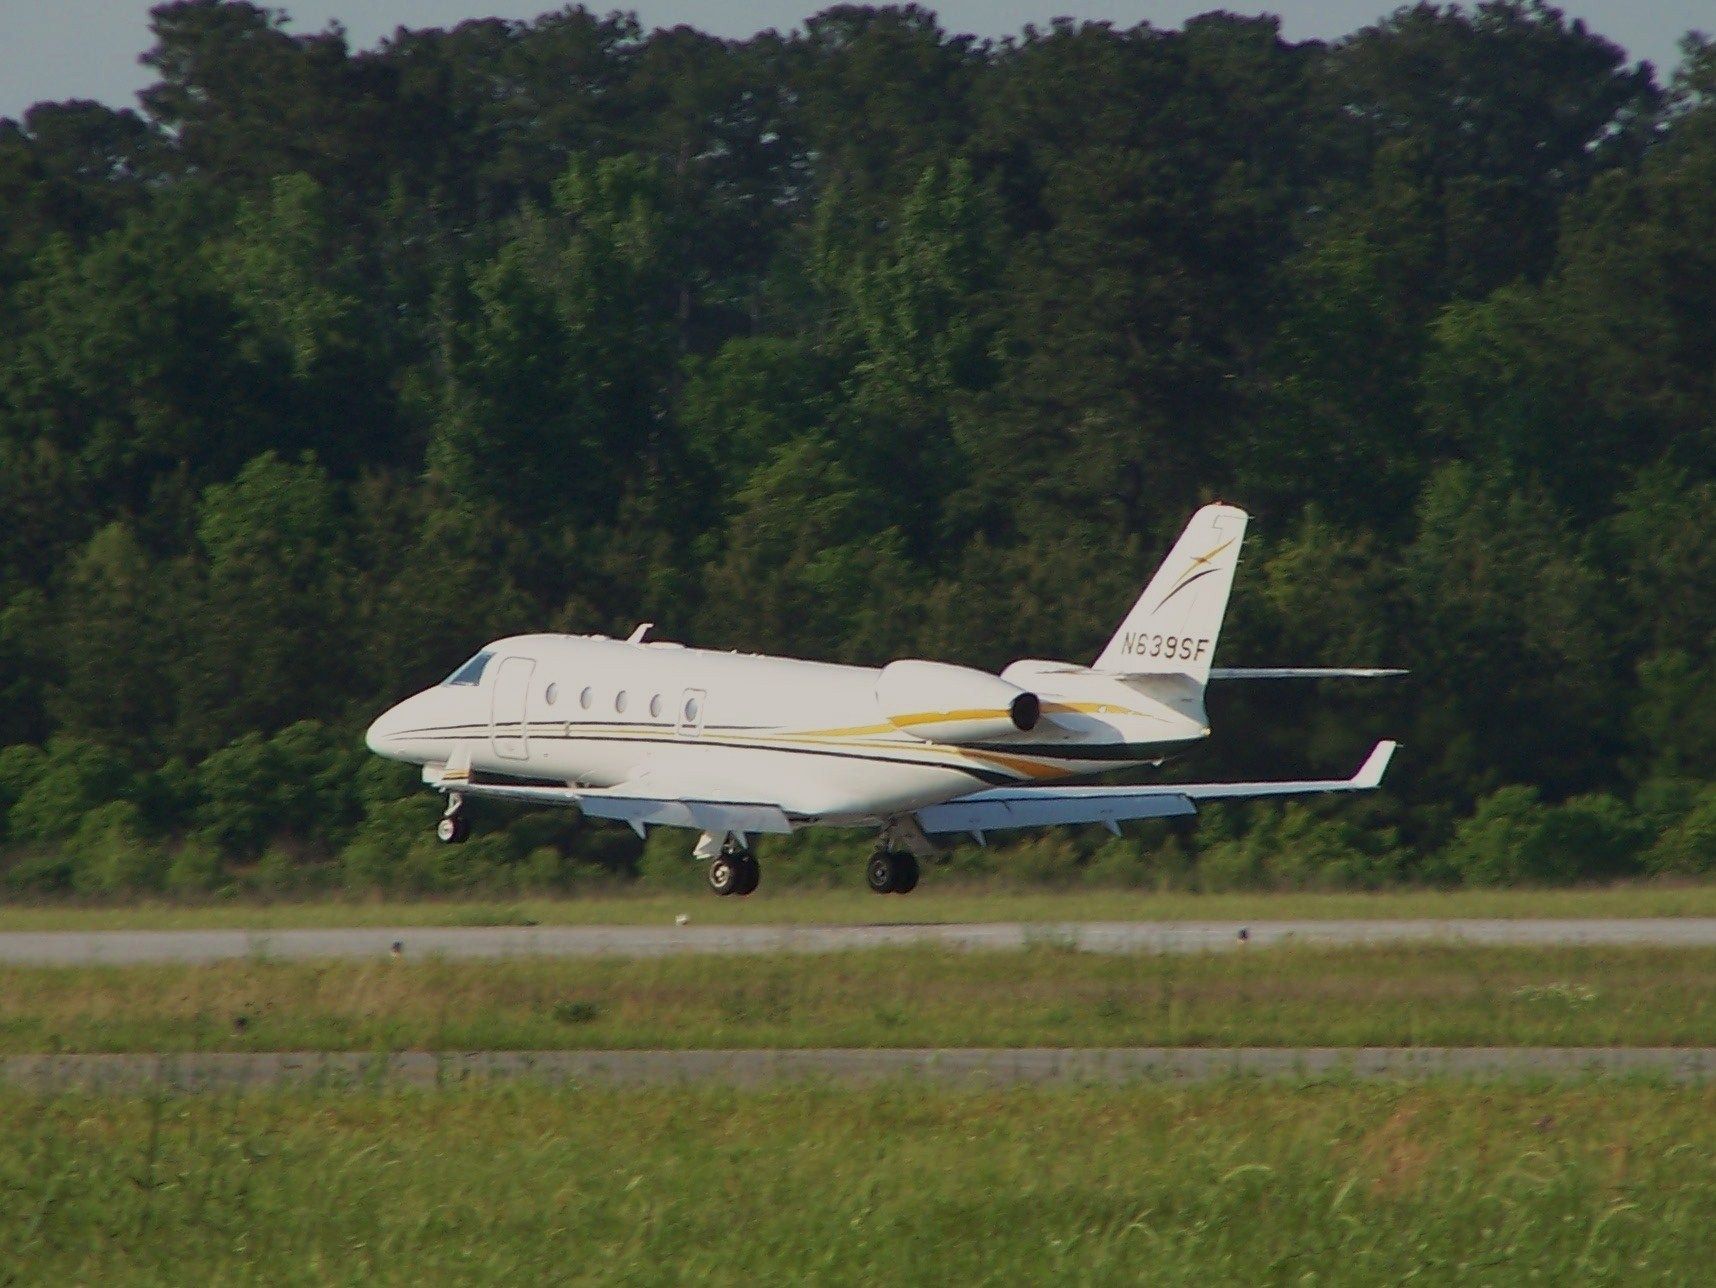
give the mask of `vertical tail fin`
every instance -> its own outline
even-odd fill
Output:
[[[1094,665],[1097,670],[1131,674],[1175,674],[1188,676],[1201,686],[1207,682],[1249,515],[1228,505],[1208,505],[1198,511]]]

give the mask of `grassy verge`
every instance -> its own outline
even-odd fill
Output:
[[[1716,885],[1642,885],[1556,890],[1410,890],[1370,893],[1313,893],[1155,894],[1103,890],[1033,891],[937,888],[933,871],[918,892],[902,899],[849,890],[765,890],[748,899],[717,899],[702,892],[671,894],[617,891],[576,898],[526,898],[502,901],[412,900],[332,900],[299,902],[182,904],[146,902],[114,906],[52,904],[0,906],[0,931],[121,930],[144,929],[463,926],[582,924],[668,924],[682,912],[700,924],[848,923],[1121,920],[1233,921],[1374,918],[1586,918],[1716,916]]]
[[[0,1260],[23,1282],[301,1282],[952,1283],[1467,1282],[1700,1282],[1708,1275],[1708,1233],[1716,1219],[1716,1090],[1615,1082],[1526,1087],[1223,1084],[1189,1089],[946,1091],[901,1084],[860,1092],[801,1087],[741,1095],[700,1089],[618,1092],[513,1085],[428,1092],[272,1093],[221,1100],[0,1096],[0,1184],[8,1193]]]
[[[804,956],[565,960],[313,962],[246,961],[208,965],[0,968],[0,1051],[504,1049],[671,1047],[1247,1045],[1708,1045],[1716,1042],[1716,951],[1627,948],[1471,948],[1432,944],[1365,948],[1286,947],[1192,955],[1100,955],[1043,946],[1016,952],[939,953],[922,947]]]

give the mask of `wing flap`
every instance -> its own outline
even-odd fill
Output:
[[[917,811],[917,818],[926,833],[972,832],[1077,823],[1113,823],[1144,818],[1182,816],[1196,813],[1195,801],[1374,790],[1379,785],[1398,744],[1386,740],[1377,744],[1358,771],[1350,778],[1342,779],[1203,784],[1170,784],[1130,787],[1062,787],[1004,788],[976,793]]]
[[[1031,793],[1013,793],[1003,798],[983,799],[985,792],[919,810],[916,816],[925,833],[981,832],[1062,824],[1106,823],[1195,814],[1195,807],[1186,796],[1164,792],[1126,797],[1107,790],[1101,796],[1079,797],[1056,794],[1056,789],[1050,788]]]

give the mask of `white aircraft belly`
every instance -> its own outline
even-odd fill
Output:
[[[574,732],[568,737],[563,728],[531,736],[528,775],[602,787],[617,786],[644,778],[679,783],[692,795],[700,782],[730,793],[737,784],[750,784],[749,795],[778,805],[797,818],[895,813],[973,791],[994,781],[948,764],[929,763],[951,757],[926,745],[901,743],[886,747],[839,747],[798,741],[786,731],[754,731],[745,735],[746,745],[736,736],[709,735],[699,738],[652,737],[647,734]],[[472,764],[490,772],[521,774],[521,763],[483,755]],[[781,740],[778,746],[755,745],[769,739]]]

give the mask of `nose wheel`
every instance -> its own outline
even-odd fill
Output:
[[[447,805],[443,816],[436,825],[436,835],[438,840],[445,844],[461,844],[467,840],[470,833],[469,821],[463,814],[464,799],[460,792],[449,792],[447,796]]]
[[[883,848],[878,850],[871,856],[866,869],[866,882],[871,891],[878,894],[906,894],[916,888],[921,873],[918,859],[908,851],[896,851]]]
[[[760,867],[754,856],[747,850],[725,850],[710,861],[707,873],[707,881],[712,892],[721,896],[745,896],[754,892],[760,884]]]

